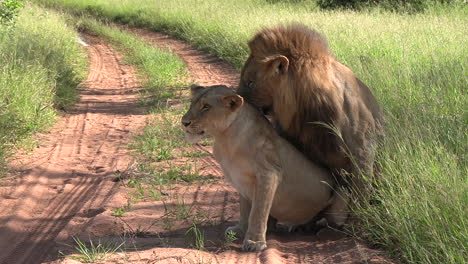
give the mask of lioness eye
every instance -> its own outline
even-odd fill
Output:
[[[210,106],[211,105],[205,104],[203,105],[201,110],[204,111],[208,110],[210,107]]]
[[[253,89],[254,87],[254,82],[253,81],[249,81],[247,85],[249,87],[247,88]]]

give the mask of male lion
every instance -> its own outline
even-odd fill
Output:
[[[332,169],[341,186],[355,187],[358,191],[364,191],[365,186],[362,175],[372,176],[376,142],[376,136],[381,133],[382,115],[377,102],[369,88],[356,77],[351,70],[339,62],[329,51],[327,42],[319,33],[300,24],[292,24],[263,29],[257,33],[249,43],[251,53],[242,70],[238,92],[248,102],[265,111],[270,111],[279,133],[297,148],[313,162]],[[344,176],[349,174],[354,175],[350,180]]]
[[[263,250],[266,246],[266,229],[269,215],[288,225],[299,225],[314,221],[318,218],[325,217],[329,223],[339,226],[343,224],[347,216],[346,207],[347,203],[340,194],[333,190],[334,185],[331,173],[326,169],[317,166],[312,163],[284,139],[278,135],[269,122],[262,114],[250,105],[244,102],[243,98],[227,87],[220,85],[210,87],[192,86],[192,98],[190,108],[182,118],[182,122],[188,141],[195,143],[206,135],[214,136],[214,156],[221,166],[227,180],[240,192],[240,223],[225,230],[245,234],[243,245],[244,250],[253,251]]]

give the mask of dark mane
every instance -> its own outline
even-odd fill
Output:
[[[250,48],[253,56],[264,57],[270,56],[276,54],[281,54],[293,60],[306,57],[307,58],[327,57],[331,55],[329,50],[327,41],[320,33],[301,24],[295,23],[285,25],[281,25],[271,28],[265,28],[258,32],[249,43]]]

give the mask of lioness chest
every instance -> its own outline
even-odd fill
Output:
[[[256,183],[255,171],[251,164],[245,157],[241,157],[243,154],[241,150],[237,149],[226,149],[223,145],[215,143],[213,150],[213,154],[220,165],[224,173],[226,179],[242,196],[250,198],[252,197],[254,191],[254,187]]]

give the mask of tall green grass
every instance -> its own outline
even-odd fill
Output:
[[[75,89],[80,81],[84,77],[86,62],[86,56],[76,42],[77,35],[73,28],[66,25],[64,19],[57,13],[29,5],[20,12],[15,25],[4,27],[0,26],[0,168],[4,168],[6,158],[16,144],[36,132],[52,124],[56,113],[56,109],[65,109],[77,99]]]
[[[378,160],[382,169],[382,181],[378,183],[380,203],[357,208],[353,211],[362,221],[355,225],[359,234],[375,245],[379,245],[401,261],[409,263],[466,263],[468,234],[467,228],[468,180],[467,152],[468,146],[468,76],[467,72],[468,60],[468,9],[467,5],[454,9],[431,9],[427,12],[415,15],[400,14],[378,11],[363,12],[341,11],[319,11],[305,4],[271,3],[276,1],[244,0],[237,1],[215,0],[200,1],[192,0],[155,1],[151,0],[94,1],[82,0],[36,0],[52,6],[65,8],[74,13],[85,13],[118,22],[163,31],[184,39],[196,46],[217,55],[240,69],[248,53],[246,43],[255,31],[264,26],[293,21],[304,23],[322,32],[328,38],[331,49],[341,62],[346,64],[372,89],[383,109],[386,117],[386,135],[379,152]]]
[[[328,9],[339,9],[348,8],[353,9],[360,10],[368,8],[381,8],[386,10],[411,13],[421,12],[429,8],[452,7],[463,6],[463,0],[317,0],[316,2],[321,8]]]

